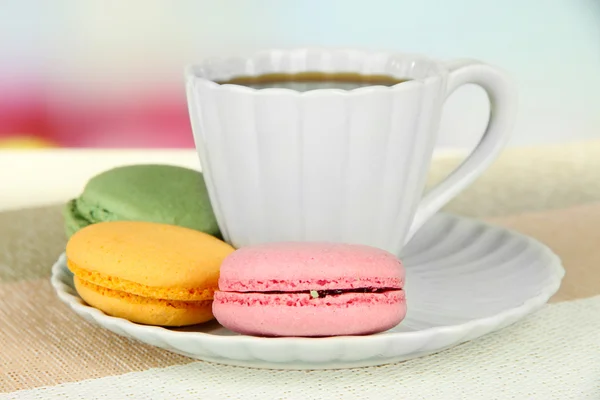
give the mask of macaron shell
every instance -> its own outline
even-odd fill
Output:
[[[336,288],[343,289],[367,287],[377,287],[402,288],[404,281],[404,269],[400,261],[392,254],[383,250],[367,246],[359,245],[331,243],[291,243],[274,243],[243,247],[227,257],[221,266],[219,289],[225,291],[290,291],[332,289]]]
[[[167,288],[192,288],[196,289],[209,288],[216,289],[219,275],[219,268],[224,258],[235,250],[230,245],[214,237],[195,230],[172,225],[135,221],[116,221],[90,225],[82,229],[72,236],[66,247],[66,255],[69,262],[84,270],[97,272],[99,276],[109,277],[117,277],[123,280],[150,287]]]
[[[219,236],[220,232],[211,204],[203,176],[200,172],[176,166],[147,164],[118,167],[94,176],[86,185],[81,196],[71,201],[65,210],[66,218],[65,222],[67,234],[73,234],[81,223],[73,224],[73,220],[81,220],[89,224],[101,222],[122,220],[155,222],[181,226]]]
[[[125,280],[116,276],[104,275],[95,271],[91,271],[79,268],[67,259],[67,265],[69,269],[74,275],[82,280],[105,288],[143,297],[150,299],[173,300],[180,301],[195,301],[212,300],[216,288],[213,286],[208,286],[204,288],[182,287],[170,287],[148,286]]]
[[[309,293],[284,293],[280,294],[252,293],[216,292],[213,304],[213,314],[222,325],[231,330],[243,334],[263,336],[308,336],[312,337],[342,335],[362,335],[385,331],[399,324],[406,315],[405,295],[403,289],[381,293],[349,293],[321,298],[313,298]]]
[[[144,324],[164,326],[186,326],[205,322],[213,319],[212,308],[212,301],[194,302],[189,303],[150,299],[121,292],[113,291],[90,284],[75,277],[74,282],[77,292],[86,303],[101,310],[109,315],[126,319],[133,322]]]

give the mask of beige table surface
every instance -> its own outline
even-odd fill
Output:
[[[0,212],[0,393],[30,389],[34,390],[19,393],[37,393],[35,398],[44,398],[36,388],[59,387],[55,385],[85,382],[123,374],[189,364],[194,360],[123,338],[83,321],[56,298],[49,283],[50,267],[64,249],[65,242],[60,211],[61,204]],[[596,143],[509,150],[485,175],[447,207],[447,211],[479,218],[531,235],[549,246],[562,258],[567,273],[561,289],[551,300],[555,303],[587,298],[600,294],[600,145]],[[458,160],[445,159],[434,162],[431,182],[438,180]]]

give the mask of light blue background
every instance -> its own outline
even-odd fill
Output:
[[[91,82],[119,82],[143,85],[158,83],[172,86],[181,85],[182,65],[205,57],[231,55],[268,47],[319,46],[354,46],[422,53],[441,58],[472,57],[501,66],[514,76],[520,88],[519,118],[511,144],[516,145],[594,138],[600,137],[600,1],[590,0],[452,0],[394,1],[292,0],[130,0],[126,1],[106,0],[5,0],[0,3],[0,73],[4,72],[4,82],[27,78],[28,74],[47,74],[48,78],[66,86],[78,76],[84,76]],[[467,147],[476,142],[486,121],[487,103],[478,88],[464,88],[449,99],[441,128],[440,147]],[[134,73],[143,67],[154,68],[154,76],[145,78]]]

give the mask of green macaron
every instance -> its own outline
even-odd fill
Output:
[[[79,197],[68,202],[64,209],[65,229],[68,237],[87,225],[102,222],[123,220],[155,222],[181,226],[197,230],[215,236],[220,237],[218,225],[212,208],[202,173],[187,168],[165,165],[135,165],[115,168],[102,173],[92,178],[87,184]]]

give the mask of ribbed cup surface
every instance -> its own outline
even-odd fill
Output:
[[[225,238],[236,247],[274,241],[328,241],[367,244],[397,253],[401,248],[422,192],[434,144],[445,88],[445,74],[431,61],[386,54],[339,51],[298,50],[287,52],[267,52],[248,59],[206,63],[193,69],[193,75],[188,77],[188,95],[195,139],[216,215]],[[356,72],[367,74],[382,74],[415,79],[391,87],[373,86],[348,91],[329,89],[301,92],[278,88],[257,90],[237,85],[219,85],[210,80],[224,80],[241,75],[257,75],[275,72],[294,73],[303,71]]]

